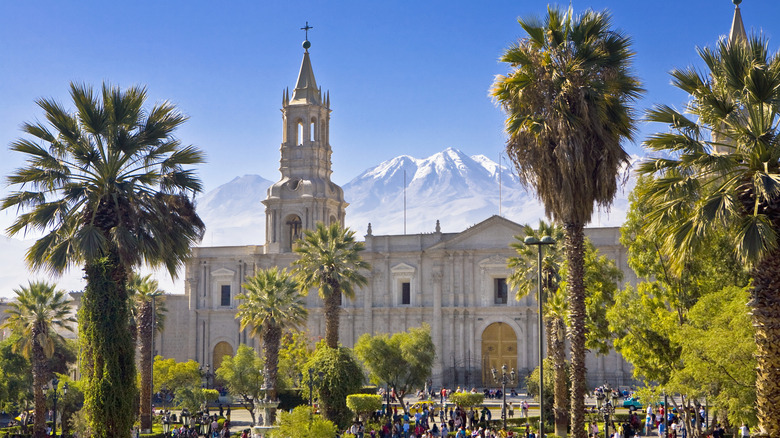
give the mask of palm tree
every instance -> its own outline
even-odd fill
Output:
[[[672,257],[672,265],[679,273],[689,257],[707,237],[725,232],[732,240],[736,256],[750,268],[753,282],[752,297],[749,303],[756,332],[757,352],[757,411],[759,422],[759,436],[780,436],[780,342],[780,156],[780,53],[769,54],[767,41],[757,36],[738,42],[720,41],[716,47],[698,50],[709,71],[701,73],[693,68],[673,70],[673,84],[691,95],[683,113],[661,104],[648,112],[648,120],[669,125],[671,131],[653,135],[644,143],[649,149],[662,153],[662,157],[648,160],[640,166],[640,173],[653,177],[645,188],[647,193],[643,201],[650,206],[647,231],[661,237],[663,246]]]
[[[24,211],[7,230],[11,236],[30,229],[45,233],[26,253],[30,267],[58,274],[73,266],[84,265],[86,284],[80,315],[80,332],[82,336],[82,372],[88,384],[86,405],[93,432],[101,436],[121,436],[132,427],[136,389],[133,340],[128,328],[129,312],[127,281],[132,268],[144,262],[152,266],[165,266],[174,277],[177,267],[188,256],[190,245],[200,239],[204,227],[189,196],[201,190],[200,181],[189,167],[203,161],[203,153],[193,146],[183,146],[173,133],[187,118],[167,101],[145,110],[146,90],[139,86],[124,90],[104,84],[98,92],[85,85],[70,84],[70,95],[77,110],[71,112],[52,99],[38,99],[37,104],[43,109],[46,122],[23,123],[22,130],[31,137],[12,142],[11,149],[27,156],[26,164],[8,177],[9,183],[19,189],[3,199],[2,209],[14,208]]]
[[[17,300],[9,302],[9,308],[5,310],[10,315],[1,327],[10,329],[20,335],[19,343],[14,346],[14,350],[19,350],[31,360],[32,367],[35,410],[34,437],[39,438],[46,436],[46,425],[45,421],[46,403],[43,387],[48,380],[47,358],[53,357],[55,341],[63,339],[56,329],[73,330],[71,323],[77,322],[71,313],[71,307],[66,297],[66,292],[56,289],[56,285],[43,282],[30,282],[26,285],[14,290]]]
[[[354,299],[354,287],[366,286],[367,280],[360,270],[370,270],[370,265],[361,259],[360,252],[364,250],[364,243],[355,241],[354,231],[342,228],[337,222],[328,226],[318,222],[315,230],[305,230],[303,239],[298,241],[295,251],[301,257],[293,263],[301,290],[306,291],[313,287],[317,287],[324,302],[326,344],[331,348],[337,348],[339,339],[340,302],[342,294],[350,299]]]
[[[580,15],[550,7],[544,23],[535,18],[518,20],[528,35],[506,50],[501,59],[510,65],[510,74],[496,77],[492,93],[507,113],[506,128],[508,134],[507,153],[517,169],[522,183],[535,190],[549,217],[564,226],[567,258],[569,266],[568,274],[572,381],[571,406],[571,426],[575,437],[584,438],[585,343],[586,337],[584,275],[584,226],[590,221],[595,204],[608,209],[616,193],[621,167],[628,165],[629,157],[620,144],[633,136],[635,124],[631,104],[643,93],[639,81],[630,71],[632,56],[629,37],[611,28],[609,13],[588,11]]]
[[[277,400],[277,386],[278,357],[283,331],[287,329],[296,328],[306,320],[308,312],[305,307],[304,297],[300,293],[298,284],[287,271],[275,268],[266,270],[260,270],[255,276],[248,278],[244,286],[246,292],[236,297],[242,301],[238,308],[236,318],[241,320],[240,326],[242,330],[250,326],[252,336],[262,336],[265,360],[264,371],[264,381],[267,389],[266,398],[270,400]]]
[[[128,293],[133,297],[134,303],[132,311],[135,315],[135,320],[137,337],[136,341],[140,348],[140,359],[139,363],[141,379],[140,388],[140,429],[145,430],[151,430],[151,404],[153,389],[152,372],[151,368],[153,360],[152,338],[156,332],[162,331],[165,312],[163,290],[160,290],[158,281],[152,279],[151,275],[141,276],[137,273],[133,272],[128,282]]]
[[[564,257],[563,251],[556,245],[550,245],[542,260],[542,298],[545,303],[543,309],[543,318],[545,322],[547,350],[547,357],[552,359],[555,376],[554,383],[554,403],[555,433],[559,436],[565,436],[568,425],[568,412],[565,357],[565,341],[566,332],[565,317],[567,309],[565,290],[559,288],[561,269]],[[509,286],[517,290],[517,299],[528,295],[535,287],[537,275],[537,256],[536,249],[524,243],[525,236],[540,238],[544,236],[550,236],[556,241],[563,241],[564,233],[562,228],[540,220],[538,230],[534,230],[530,225],[523,226],[523,234],[515,236],[516,242],[509,244],[519,255],[508,258],[508,267],[513,270],[508,279]]]

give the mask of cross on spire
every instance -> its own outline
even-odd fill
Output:
[[[305,39],[308,40],[308,31],[309,29],[313,29],[314,28],[308,25],[308,21],[306,21],[305,27],[300,28],[300,29],[305,31]]]

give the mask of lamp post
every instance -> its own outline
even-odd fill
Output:
[[[57,390],[59,382],[59,379],[55,377],[52,379],[51,383],[53,391],[53,427],[52,436],[56,437],[57,435],[56,430],[57,432],[57,408],[58,394]],[[65,383],[62,392],[62,396],[66,395],[68,389],[68,385],[69,384]]]
[[[544,337],[543,328],[543,294],[542,271],[542,246],[555,244],[555,240],[549,236],[543,236],[541,240],[529,235],[524,240],[525,244],[531,246],[537,246],[538,250],[538,327],[539,365],[539,408],[540,410],[539,425],[540,438],[544,438],[544,423],[543,378],[543,361],[544,357],[543,344]]]
[[[502,371],[500,376],[495,368],[491,369],[494,382],[498,383],[500,381],[502,388],[502,395],[503,399],[502,404],[502,410],[501,414],[502,416],[503,430],[506,430],[507,425],[506,414],[506,383],[514,383],[516,375],[514,368],[512,368],[511,372],[507,374],[507,367],[505,363],[501,369]]]

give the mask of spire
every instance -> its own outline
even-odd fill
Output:
[[[318,89],[311,65],[308,49],[312,46],[308,38],[308,30],[313,28],[306,23],[305,27],[300,29],[306,31],[306,38],[302,45],[305,51],[296,86],[293,92],[292,99],[290,103],[295,104],[321,104],[321,90]]]
[[[740,8],[739,5],[742,0],[732,0],[735,5],[735,10],[732,24],[728,40],[730,44],[734,43],[738,41],[747,42],[747,35],[744,26]]]

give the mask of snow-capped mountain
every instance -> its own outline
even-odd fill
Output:
[[[345,200],[350,203],[346,213],[346,225],[362,236],[371,222],[374,235],[404,233],[404,196],[406,200],[406,230],[408,234],[433,232],[438,219],[443,232],[457,232],[499,213],[514,222],[535,224],[545,215],[542,205],[521,186],[510,165],[502,160],[502,166],[483,155],[467,156],[457,149],[450,148],[429,157],[420,159],[405,155],[391,159],[367,170],[344,186]],[[207,227],[201,246],[258,245],[265,243],[265,215],[262,203],[272,182],[257,175],[245,175],[233,179],[196,199],[197,210]],[[5,261],[0,281],[0,296],[11,296],[11,290],[33,278],[24,268],[24,252],[34,241],[2,238],[0,242],[0,260]],[[635,184],[632,177],[628,185],[618,193],[610,213],[595,212],[591,226],[619,226],[625,218],[628,207],[627,195]],[[74,268],[68,275],[56,281],[59,286],[68,290],[83,288],[82,272]],[[164,290],[175,293],[184,292],[181,281],[173,283],[165,272],[153,273]],[[13,218],[3,217],[6,227]]]
[[[450,148],[423,159],[402,155],[368,169],[343,186],[346,201],[350,203],[346,215],[346,224],[360,235],[364,234],[370,222],[374,234],[399,234],[404,232],[404,196],[406,200],[406,233],[433,232],[438,219],[444,232],[457,232],[498,213],[515,222],[534,224],[545,215],[542,205],[523,188],[510,166],[502,160],[502,166],[483,155],[469,156],[454,148]],[[202,245],[206,246],[264,244],[264,207],[261,202],[272,182],[255,175],[246,175],[235,179],[207,193],[198,200],[197,209],[208,227]],[[592,226],[618,226],[624,220],[628,205],[626,197],[633,184],[618,194],[610,214],[594,213]]]
[[[258,244],[264,243],[265,218],[265,208],[261,202],[267,196],[267,190],[273,183],[257,175],[244,175],[214,189],[196,200],[196,207],[199,215],[207,227],[201,246],[220,246]]]

